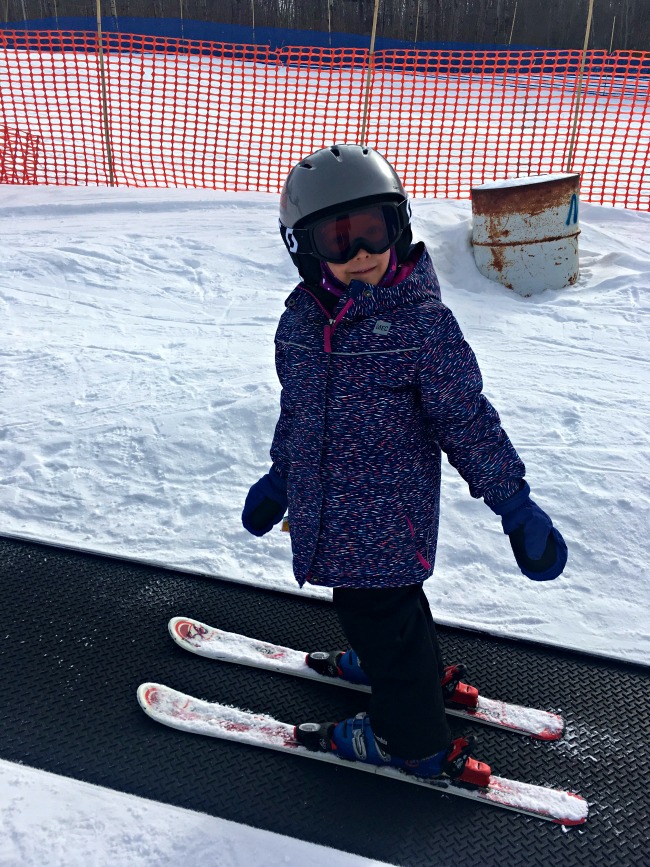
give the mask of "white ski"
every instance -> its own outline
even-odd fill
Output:
[[[192,618],[174,617],[169,622],[170,635],[177,644],[187,650],[205,657],[265,669],[368,692],[369,686],[350,683],[343,679],[321,675],[307,665],[305,652],[257,640],[246,636],[217,629]],[[478,706],[474,708],[446,707],[447,714],[504,729],[542,740],[550,741],[559,739],[563,734],[564,722],[561,716],[545,711],[516,705],[479,696]]]
[[[272,749],[372,773],[378,776],[410,783],[445,793],[500,807],[564,825],[579,825],[585,822],[588,814],[588,804],[582,797],[570,792],[515,781],[492,775],[488,787],[473,788],[446,778],[421,779],[394,768],[344,761],[331,752],[313,752],[298,743],[294,736],[294,726],[263,715],[195,698],[160,684],[144,683],[138,688],[137,695],[141,708],[153,719],[162,724],[184,731]]]

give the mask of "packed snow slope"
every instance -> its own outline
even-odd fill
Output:
[[[273,361],[273,334],[297,275],[277,233],[277,195],[231,194],[202,190],[4,187],[0,201],[0,502],[1,532],[294,591],[288,535],[278,529],[260,540],[245,533],[239,519],[247,487],[267,470],[279,396]],[[650,305],[650,214],[581,205],[580,278],[575,286],[525,299],[479,275],[472,256],[470,203],[444,200],[414,200],[414,234],[430,248],[441,282],[444,301],[454,312],[481,365],[487,393],[525,464],[534,499],[548,511],[568,542],[570,560],[562,578],[539,585],[520,575],[498,519],[481,501],[472,500],[462,479],[445,463],[439,549],[435,574],[425,585],[437,621],[641,662],[650,663],[647,569],[650,486],[650,378],[648,320]]]
[[[118,792],[14,763],[0,760],[0,866],[7,867],[171,867],[187,863],[226,867],[250,867],[254,864],[275,867],[390,867],[381,862],[196,812]]]

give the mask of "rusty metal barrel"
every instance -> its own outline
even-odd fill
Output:
[[[490,279],[499,282],[523,296],[529,296],[547,289],[558,289],[574,284],[579,275],[578,246],[579,173],[561,173],[490,182],[471,189],[473,220],[472,239],[475,261],[480,272]]]

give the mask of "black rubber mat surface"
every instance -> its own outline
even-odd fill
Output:
[[[472,731],[481,737],[478,755],[490,763],[497,774],[578,791],[590,801],[591,813],[586,826],[571,829],[358,772],[241,745],[173,731],[147,718],[136,703],[136,688],[143,680],[159,681],[198,696],[270,714],[290,722],[337,718],[363,710],[367,697],[345,689],[199,658],[178,648],[167,635],[167,620],[174,615],[194,616],[222,628],[298,648],[335,647],[343,641],[333,608],[328,604],[206,578],[19,541],[0,539],[1,636],[0,641],[0,757],[38,768],[399,865],[570,867],[650,865],[650,734],[647,669],[441,628],[441,643],[448,661],[464,661],[483,694],[561,712],[567,720],[567,736],[553,746],[452,718],[453,732]]]

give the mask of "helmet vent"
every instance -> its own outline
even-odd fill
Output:
[[[310,163],[305,161],[300,164],[302,168],[308,169],[312,169],[313,167],[314,166]]]

